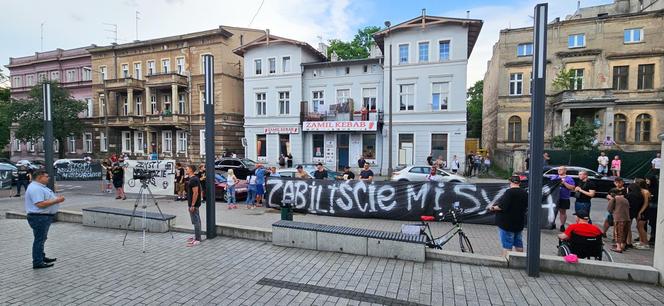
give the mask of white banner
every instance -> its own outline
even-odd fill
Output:
[[[302,131],[377,131],[377,125],[376,121],[304,121]]]
[[[127,193],[139,193],[141,186],[141,181],[138,179],[134,179],[134,173],[138,174],[145,173],[150,173],[151,178],[146,180],[151,192],[156,195],[174,196],[175,168],[175,160],[125,160],[124,191]]]

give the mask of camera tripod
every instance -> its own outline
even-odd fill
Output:
[[[138,207],[139,203],[140,203],[143,210],[142,221],[142,252],[145,253],[146,241],[147,219],[147,198],[148,196],[157,208],[162,220],[166,222],[168,227],[168,231],[171,235],[172,240],[174,238],[173,234],[170,230],[170,225],[164,216],[162,211],[159,206],[150,189],[147,180],[140,180],[141,184],[141,189],[140,189],[128,224],[125,233],[122,245],[124,246],[128,233],[130,229]],[[144,192],[147,190],[147,193]]]

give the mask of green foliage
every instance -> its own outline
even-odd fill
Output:
[[[371,45],[373,44],[373,34],[381,30],[381,27],[369,26],[362,29],[360,29],[351,41],[347,42],[337,39],[329,40],[329,46],[326,54],[329,58],[334,51],[340,59],[344,60],[368,58]]]
[[[10,92],[10,88],[0,88],[0,151],[3,151],[6,145],[9,143],[10,139],[11,115]]]
[[[554,90],[560,91],[571,90],[572,88],[572,84],[573,78],[574,76],[572,71],[564,68],[560,69],[556,75],[556,76],[552,82],[552,86]]]
[[[597,134],[593,125],[582,119],[577,119],[575,124],[564,131],[563,135],[558,135],[553,138],[553,143],[554,147],[566,150],[577,152],[580,151],[593,150],[597,147],[593,143]]]
[[[51,83],[52,114],[53,122],[54,138],[59,141],[59,146],[60,158],[64,158],[66,138],[71,135],[80,136],[83,130],[83,123],[77,115],[86,109],[86,105],[84,101],[75,100],[66,89],[62,88],[57,82],[49,81],[44,81]],[[28,141],[35,141],[43,136],[44,132],[43,111],[42,82],[32,88],[27,99],[12,102],[12,119],[19,124],[16,134],[16,138]]]
[[[468,89],[467,96],[467,137],[472,138],[480,138],[482,131],[482,119],[483,97],[483,80],[478,80],[473,86]]]

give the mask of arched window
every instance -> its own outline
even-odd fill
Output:
[[[646,142],[650,142],[650,138],[651,124],[652,120],[650,114],[641,114],[636,118],[635,127],[635,142],[637,143]]]
[[[520,142],[521,140],[521,118],[517,116],[513,116],[509,118],[508,125],[508,141],[511,142]]]
[[[625,115],[621,114],[617,114],[615,115],[614,116],[614,124],[613,139],[615,142],[622,143],[626,142],[627,124],[627,119]]]

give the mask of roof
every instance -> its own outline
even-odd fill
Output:
[[[384,48],[384,37],[390,32],[395,32],[420,27],[424,27],[428,25],[437,25],[452,24],[465,26],[469,27],[468,32],[468,58],[470,55],[478,38],[478,37],[483,24],[483,20],[476,19],[456,18],[422,15],[373,34],[374,39],[382,52]]]
[[[268,45],[271,43],[283,43],[290,44],[303,47],[310,52],[322,60],[326,60],[326,56],[316,49],[307,43],[301,41],[285,38],[267,33],[256,39],[233,50],[234,53],[240,56],[244,56],[247,51],[253,48],[264,45]]]
[[[37,52],[33,55],[26,56],[20,57],[10,57],[9,62],[5,67],[10,68],[26,65],[30,65],[43,62],[62,60],[72,59],[76,58],[89,57],[91,56],[87,49],[92,47],[96,47],[96,45],[90,45],[90,46],[74,48],[72,49],[60,49],[60,48],[53,50],[41,52]]]
[[[380,58],[365,58],[361,59],[352,59],[348,60],[330,61],[313,62],[307,63],[302,63],[301,65],[306,68],[323,67],[344,66],[351,65],[372,64],[376,64],[380,62]]]
[[[135,41],[130,43],[120,44],[112,44],[107,46],[93,47],[87,50],[92,53],[97,52],[102,52],[112,50],[127,49],[155,44],[159,44],[172,42],[191,39],[208,36],[215,35],[221,35],[227,38],[233,36],[233,33],[225,29],[225,26],[220,26],[216,29],[215,29],[185,34],[145,40]]]

